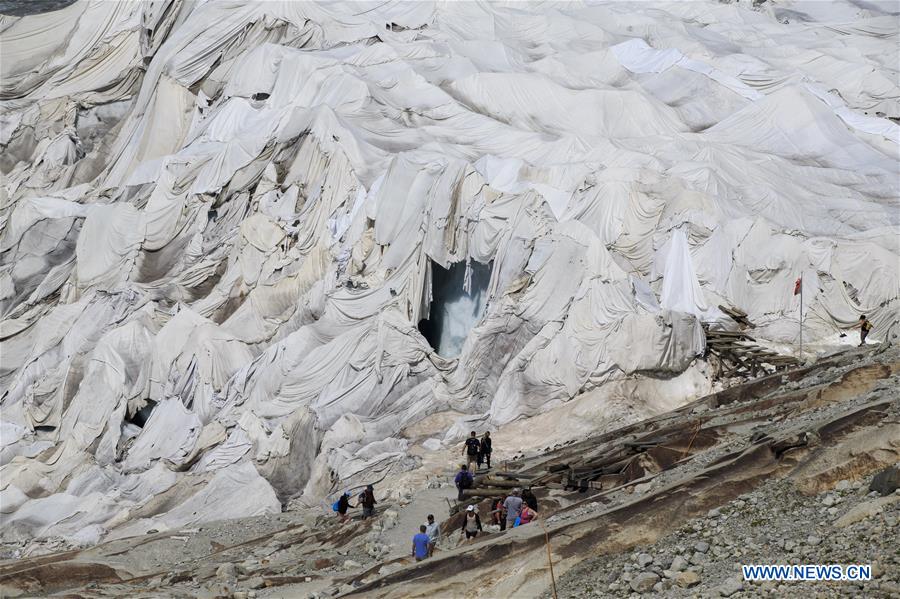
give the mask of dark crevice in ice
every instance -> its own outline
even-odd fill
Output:
[[[145,406],[136,411],[132,416],[125,420],[141,428],[143,428],[146,423],[149,419],[151,413],[158,403],[148,399]]]
[[[465,290],[466,262],[453,263],[447,270],[432,261],[431,293],[432,297],[428,318],[420,321],[417,327],[432,347],[443,357],[455,357],[459,355],[469,332],[476,325],[483,315],[487,298],[487,291],[491,276],[492,264],[483,264],[473,261],[469,263],[471,277],[468,291]]]

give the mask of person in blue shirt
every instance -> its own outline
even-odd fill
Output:
[[[426,559],[429,555],[429,548],[430,538],[426,532],[427,529],[425,525],[421,525],[418,530],[421,531],[412,538],[412,555],[417,562]]]

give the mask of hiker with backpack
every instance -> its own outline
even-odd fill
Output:
[[[362,519],[366,519],[372,517],[374,517],[376,501],[374,495],[374,487],[370,483],[363,492],[359,496],[358,505],[362,506]]]
[[[471,472],[475,472],[477,470],[478,458],[481,451],[481,447],[480,442],[475,431],[471,431],[470,437],[466,439],[462,451],[463,455],[465,455],[467,460],[467,467]]]
[[[480,518],[474,505],[469,505],[466,510],[461,529],[461,535],[465,535],[466,540],[477,537],[479,532],[483,530]]]
[[[349,502],[350,497],[348,492],[345,491],[340,497],[332,506],[332,510],[337,513],[341,521],[344,522],[348,519],[347,513],[348,507],[356,507],[350,505]]]
[[[463,491],[472,487],[474,482],[474,478],[468,470],[467,465],[461,465],[460,470],[457,474],[454,480],[456,487],[458,490],[458,501],[462,501],[464,497]]]
[[[859,346],[862,347],[866,343],[866,338],[869,333],[874,327],[871,322],[867,319],[866,315],[861,315],[857,324],[853,325],[850,329],[859,328],[860,330],[860,342]]]

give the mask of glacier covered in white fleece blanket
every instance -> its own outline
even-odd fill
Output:
[[[722,319],[717,305],[737,306],[759,325],[756,337],[792,348],[798,333],[794,279],[804,274],[807,340],[822,342],[867,313],[880,341],[899,333],[898,152],[897,20],[888,3],[741,2],[595,3],[266,2],[157,0],[142,2],[78,2],[58,12],[0,20],[3,185],[0,197],[0,392],[2,396],[2,538],[8,541],[55,535],[77,542],[275,511],[294,497],[313,506],[335,490],[415,466],[404,431],[438,412],[462,415],[445,440],[469,428],[493,429],[553,410],[623,379],[677,377],[704,351],[701,322]],[[440,303],[457,341],[476,320],[463,345],[439,356],[416,327]],[[466,271],[457,297],[432,298],[434,275],[454,264]],[[474,263],[491,264],[490,279],[479,287]]]

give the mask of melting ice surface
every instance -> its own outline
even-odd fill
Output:
[[[467,292],[465,283],[466,273],[466,262],[451,264],[449,269],[445,269],[436,263],[432,263],[432,299],[429,319],[419,322],[419,328],[431,345],[442,357],[455,357],[460,354],[468,334],[483,315],[491,273],[491,265],[471,261],[469,265],[471,277]]]

